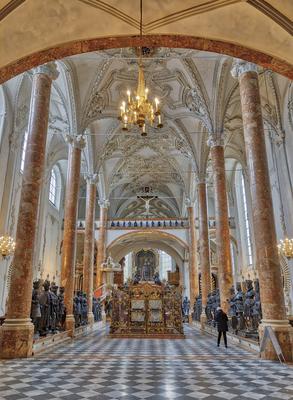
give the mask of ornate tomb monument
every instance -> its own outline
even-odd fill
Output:
[[[155,280],[159,283],[148,282],[132,283],[128,286],[120,289],[113,290],[113,296],[112,300],[113,304],[112,315],[112,319],[110,329],[110,337],[149,337],[172,338],[184,338],[181,309],[181,290],[176,287],[161,284],[160,280]]]

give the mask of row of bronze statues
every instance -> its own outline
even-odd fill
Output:
[[[230,290],[231,295],[228,301],[230,306],[228,313],[230,326],[235,334],[241,334],[247,337],[257,337],[258,333],[258,327],[262,317],[259,284],[258,280],[254,281],[246,280],[244,285],[245,289],[243,290],[240,283],[237,283],[236,290],[233,286]],[[220,294],[219,289],[216,289],[208,294],[207,303],[205,313],[207,318],[208,324],[214,324],[215,316],[217,308],[220,306]],[[193,313],[193,319],[199,321],[202,313],[202,301],[201,295],[195,298]]]
[[[65,330],[66,308],[64,302],[64,287],[59,287],[53,282],[46,280],[43,283],[40,279],[33,282],[31,309],[31,318],[35,328],[35,334],[41,336],[45,336],[49,334],[56,334]],[[88,322],[88,303],[86,294],[81,291],[77,291],[74,296],[73,301],[73,313],[75,321],[75,327],[86,325]],[[92,311],[94,315],[94,320],[98,321],[102,320],[102,304],[100,299],[93,298],[93,302]]]
[[[240,284],[236,284],[236,292],[233,286],[231,289],[229,303],[230,304],[229,315],[231,318],[231,327],[235,333],[242,332],[246,332],[247,336],[252,336],[257,335],[258,326],[262,318],[261,302],[260,297],[259,280],[252,282],[251,280],[247,280],[245,285],[247,291],[243,292]]]
[[[183,220],[179,222],[180,221],[175,220],[175,221],[170,220],[168,223],[166,221],[160,222],[162,221],[150,221],[146,220],[144,221],[139,221],[141,222],[133,221],[135,222],[130,221],[126,222],[127,221],[123,221],[123,223],[120,223],[120,221],[114,222],[113,220],[111,223],[111,227],[144,227],[142,226],[149,227],[168,227],[166,226],[173,227],[184,227],[184,222]]]

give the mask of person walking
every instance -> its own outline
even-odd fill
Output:
[[[218,332],[218,336],[217,345],[219,348],[221,339],[222,334],[223,334],[224,342],[226,349],[227,347],[227,337],[226,333],[228,330],[228,319],[227,314],[220,308],[222,307],[217,307],[217,309],[215,317],[215,321],[217,324]]]

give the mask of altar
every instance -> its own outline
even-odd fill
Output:
[[[132,283],[127,287],[113,290],[112,303],[112,317],[109,337],[128,337],[179,338],[184,338],[181,308],[181,289],[173,286],[161,284],[156,284],[153,282],[141,282],[136,284]]]

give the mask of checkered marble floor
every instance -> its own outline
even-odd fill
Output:
[[[118,399],[132,400],[189,399],[224,400],[237,399],[293,399],[293,368],[268,361],[261,361],[253,354],[232,345],[227,349],[216,347],[215,338],[204,335],[187,326],[185,330],[187,339],[168,340],[152,339],[108,339],[105,331],[97,332],[46,352],[31,359],[0,361],[0,400],[9,400],[26,399],[41,400],[66,399],[70,400],[89,399],[105,400]]]

